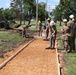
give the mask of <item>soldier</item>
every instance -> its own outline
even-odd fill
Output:
[[[75,15],[70,15],[69,18],[69,20],[67,24],[69,28],[69,32],[71,36],[70,43],[70,52],[75,51],[75,27],[76,29],[75,24],[73,20],[74,16]]]
[[[27,29],[31,26],[31,24],[29,25],[25,25],[23,26],[22,35],[23,37],[27,37],[27,33],[26,35],[27,31],[26,33]]]
[[[54,48],[55,50],[55,43],[57,31],[56,25],[54,21],[50,21],[52,22],[50,24],[52,28],[51,32],[52,30],[52,45],[51,45],[53,50]]]
[[[45,49],[55,49],[55,43],[57,31],[56,26],[54,21],[51,21],[49,28],[50,38],[50,46]]]
[[[38,24],[39,36],[42,36],[42,25],[41,21],[38,21]]]
[[[43,31],[42,35],[44,42],[46,39],[46,24],[44,24],[43,27]]]
[[[75,38],[76,36],[76,25],[74,17],[72,20],[75,24],[74,26],[75,34]]]
[[[62,28],[61,29],[62,34],[63,32],[62,37],[62,39],[64,47],[64,49],[67,51],[65,52],[69,52],[70,45],[69,42],[70,39],[69,28],[67,25],[67,19],[64,19],[63,22],[64,24]]]
[[[51,19],[49,17],[47,20],[46,32],[46,40],[48,38],[49,32],[49,28]]]

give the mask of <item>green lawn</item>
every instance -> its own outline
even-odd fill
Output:
[[[16,47],[20,44],[26,39],[19,35],[21,34],[18,33],[12,33],[8,31],[0,31],[0,51],[2,52],[6,52],[12,49],[12,48]],[[32,26],[27,29],[29,30],[37,30],[36,26],[34,25],[32,25]],[[22,30],[23,29],[23,25],[22,25],[19,27],[14,29],[18,30]],[[12,28],[14,24],[14,23],[9,22],[11,26]],[[33,24],[35,24],[35,22],[30,23]],[[17,23],[19,22],[18,20]]]
[[[15,23],[14,23],[10,21],[8,21],[10,27],[13,27]],[[36,26],[36,21],[31,21],[31,23],[30,24],[34,26]],[[14,21],[18,24],[20,24],[20,21],[16,20]],[[28,23],[28,21],[25,21],[26,26]],[[24,25],[24,21],[22,21],[22,25]]]
[[[20,33],[12,33],[8,31],[0,31],[0,51],[5,52],[6,52],[10,50],[15,47],[16,47],[20,44],[26,39],[24,38],[23,37],[18,34]]]
[[[36,23],[36,21],[31,21],[31,23],[29,23],[35,25]],[[16,20],[16,23],[20,24],[20,21]],[[25,21],[26,26],[28,23],[28,21]],[[24,21],[22,21],[22,25],[24,25]]]
[[[13,33],[6,31],[1,32],[0,30],[0,51],[1,49],[4,53],[5,52],[9,50],[11,50],[11,48],[12,48],[19,45],[20,44],[26,39],[24,38],[17,33]],[[74,53],[66,53],[64,54],[66,63],[65,65],[66,71],[65,70],[65,75],[76,75],[76,70],[75,72],[76,68],[76,52]],[[57,37],[61,40],[59,40],[61,45],[60,44],[60,49],[64,48],[63,47],[61,39],[61,34]],[[58,21],[56,25],[57,27],[57,31],[59,32],[60,31],[62,26],[59,26],[59,22]],[[28,28],[30,29],[28,30],[37,30],[36,27],[37,26],[32,26]],[[17,29],[22,29],[23,26],[22,25]],[[62,49],[61,52],[63,51]],[[34,24],[33,22],[32,24]],[[76,40],[75,39],[75,41],[76,41]]]
[[[76,68],[76,52],[72,53],[64,53],[65,61],[66,61],[65,64],[65,75],[76,75],[76,70],[75,72]],[[59,48],[61,52],[65,51],[63,50],[63,46],[61,38],[61,34],[57,37],[61,40],[59,40],[60,44]],[[57,22],[57,27],[58,33],[60,31],[62,26],[59,26],[59,22]],[[76,44],[76,39],[75,42]]]
[[[56,24],[57,29],[58,33],[60,31],[62,26],[63,26],[63,23],[61,23],[62,25],[60,27],[60,24],[59,20]]]
[[[73,53],[67,53],[65,54],[66,62],[66,68],[65,75],[76,75],[76,51]],[[76,44],[76,39],[75,42]],[[75,50],[76,50],[76,49],[75,48]]]
[[[36,26],[32,26],[27,29],[29,30],[37,30]],[[20,30],[23,30],[23,26],[25,25],[21,25],[20,27],[14,29]]]
[[[66,68],[65,75],[76,75],[76,53],[67,53],[69,54],[65,54],[66,62],[66,66],[65,64]]]
[[[36,21],[31,21],[30,25],[31,23],[31,27],[28,28],[28,30],[37,30],[36,25]],[[24,22],[22,20],[22,25],[17,28],[14,29],[21,30],[22,30],[24,25]],[[11,26],[12,28],[14,24],[16,24],[9,21],[10,28]],[[17,23],[19,24],[20,23],[17,19],[16,22]],[[27,26],[28,22],[28,21],[25,22]]]
[[[31,26],[31,28],[30,26],[28,30],[39,30],[35,27],[37,26]]]

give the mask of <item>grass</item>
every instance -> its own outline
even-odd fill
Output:
[[[3,31],[1,32],[0,33],[0,51],[2,52],[6,52],[10,50],[15,47],[16,47],[20,44],[26,39],[24,38],[17,33],[13,33],[6,31],[7,32]]]
[[[12,50],[12,48],[16,47],[20,44],[26,39],[24,38],[23,37],[18,34],[20,33],[12,33],[8,31],[1,31],[0,34],[0,52],[6,52],[10,50]],[[27,29],[30,30],[37,30],[36,25],[35,27],[36,23],[37,22],[33,21],[31,22],[32,26]],[[23,29],[23,25],[22,25],[19,27],[15,29],[19,30],[22,30]],[[11,26],[12,28],[14,24],[16,24],[9,21],[10,28]],[[17,21],[15,22],[19,24],[19,21]],[[26,24],[28,24],[28,21],[26,21]],[[23,22],[21,23],[23,24]]]
[[[66,70],[65,75],[76,75],[76,70],[75,72],[76,68],[76,53],[68,53],[70,54],[65,54],[66,60]]]
[[[2,31],[4,32],[0,32],[0,51],[1,49],[4,53],[5,52],[16,46],[17,46],[22,43],[25,39],[26,38],[21,37],[18,33],[14,33],[14,34],[10,32],[6,31],[8,32]],[[66,62],[65,69],[66,67],[65,75],[76,75],[76,70],[75,72],[76,68],[76,53],[66,53],[64,54]],[[59,32],[60,31],[62,26],[59,26],[59,22],[58,21],[56,25],[57,27],[57,31]],[[61,39],[61,35],[60,35],[57,37],[61,40],[59,40],[61,45],[60,44],[60,49],[63,47]],[[36,26],[33,26],[29,27],[29,30],[35,30],[36,28]],[[21,26],[17,29],[22,29],[22,26]],[[34,24],[33,21],[32,24]],[[75,41],[76,43],[76,40]]]
[[[62,22],[60,27],[60,23],[59,20],[56,24],[57,29],[58,33],[61,29],[63,25],[63,24]]]
[[[29,27],[28,31],[29,30],[37,30],[36,26],[33,26]]]
[[[36,25],[36,21],[31,21],[31,27],[28,28],[28,30],[37,30]],[[14,29],[21,30],[22,30],[24,25],[24,22],[22,20],[22,25],[17,28]],[[12,28],[14,24],[16,24],[9,21],[10,28],[11,26]],[[19,24],[19,21],[17,19],[16,22],[17,23]],[[27,26],[28,22],[28,21],[25,22]]]
[[[8,21],[10,27],[13,27],[15,23],[14,23],[10,21]],[[31,23],[29,24],[36,26],[36,21],[31,21]],[[20,21],[19,20],[15,20],[16,23],[19,24],[20,24]],[[28,23],[28,21],[25,21],[26,26]],[[24,21],[22,21],[22,25],[24,25]]]
[[[75,72],[76,68],[76,52],[72,53],[64,53],[65,61],[66,61],[65,64],[65,74],[63,75],[76,75],[76,70]],[[61,38],[61,34],[59,34],[58,38],[60,39],[59,42],[60,42],[60,46],[59,47],[61,52],[63,52],[63,46]],[[59,26],[59,22],[57,22],[57,27],[58,33],[60,31],[62,26]],[[76,44],[76,39],[75,42]]]
[[[69,53],[65,54],[66,62],[66,70],[65,75],[76,75],[76,70],[75,72],[76,68],[76,52],[72,53]],[[76,39],[75,42],[76,44]],[[76,50],[76,49],[75,48],[75,50]]]
[[[31,21],[30,25],[31,24],[36,25],[36,21]],[[20,24],[20,21],[16,20],[16,23]],[[26,26],[28,23],[28,21],[25,21]],[[22,25],[24,25],[24,21],[22,21]]]
[[[20,33],[12,33],[8,31],[0,31],[0,52],[8,52],[6,51],[13,50],[11,49],[18,46],[26,39],[24,38],[23,37],[18,34]],[[34,25],[32,25],[32,26],[27,29],[29,30],[37,30],[36,26]],[[23,25],[19,26],[21,27],[15,28],[18,30],[22,30],[23,29]],[[11,27],[13,27],[14,23],[9,22]],[[35,24],[35,22],[32,22],[32,24]],[[19,23],[19,21],[16,22]]]
[[[32,26],[27,29],[29,30],[37,30],[36,26]],[[23,30],[23,25],[22,25],[19,27],[14,29],[20,30]]]

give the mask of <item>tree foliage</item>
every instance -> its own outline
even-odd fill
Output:
[[[59,6],[58,4],[56,7],[53,11],[54,18],[57,20],[59,20],[61,14],[61,18],[65,18],[68,19],[69,17],[69,15],[73,14],[76,18],[76,0],[60,0]],[[60,14],[60,15],[59,16],[59,14]]]
[[[38,14],[39,20],[44,21],[46,16],[46,12],[47,13],[45,9],[46,5],[46,4],[42,2],[40,3],[39,3],[38,7],[39,5]]]
[[[10,6],[11,7],[6,9],[0,8],[0,12],[7,20],[11,20],[15,19],[20,20],[20,24],[21,24],[23,19],[25,23],[25,20],[31,20],[31,18],[36,18],[36,0],[9,0],[11,1]],[[44,21],[47,15],[47,11],[45,10],[46,4],[43,2],[39,3],[38,4],[38,16],[39,20],[43,21],[43,19]]]
[[[26,17],[32,18],[31,17],[31,15],[34,10],[35,4],[35,0],[30,0],[32,1],[28,0],[11,0],[11,8],[13,8],[13,9],[16,13],[17,14],[17,18],[20,19],[20,23],[21,25],[21,21],[24,19],[25,21]]]

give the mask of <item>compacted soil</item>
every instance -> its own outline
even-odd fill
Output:
[[[58,67],[56,55],[56,50],[46,49],[45,48],[49,46],[49,41],[43,41],[43,39],[42,38],[38,38],[35,40],[28,46],[20,53],[8,63],[1,69],[0,70],[0,75],[59,75],[58,72]]]

